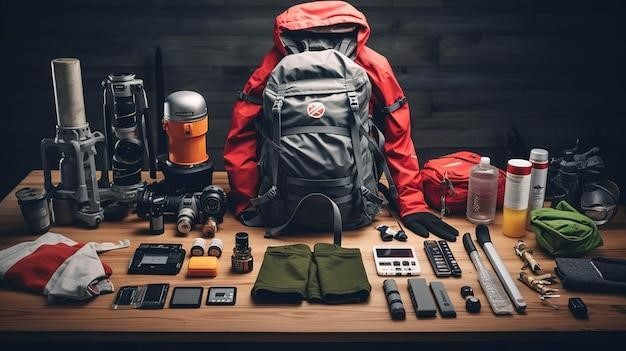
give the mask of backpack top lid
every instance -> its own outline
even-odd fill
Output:
[[[276,93],[282,88],[283,94],[289,95],[298,94],[306,94],[306,95],[337,92],[345,92],[348,82],[352,89],[358,89],[365,85],[370,85],[366,71],[354,62],[335,50],[325,50],[323,51],[313,51],[297,55],[287,55],[275,68],[273,72],[268,78],[266,88]],[[367,87],[368,92],[372,89]]]
[[[300,46],[302,36],[315,39],[321,37],[321,32],[325,41],[328,37],[337,42],[329,45],[333,47],[345,37],[357,37],[345,54],[352,58],[356,57],[369,38],[370,32],[369,26],[364,15],[351,5],[343,1],[314,1],[293,6],[276,17],[274,28],[274,43],[277,49],[284,55],[295,52],[286,47],[292,47],[295,41]],[[327,43],[320,43],[316,40],[308,40],[306,47],[296,52],[308,50],[314,51],[317,45],[328,47]]]

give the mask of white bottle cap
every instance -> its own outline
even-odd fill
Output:
[[[530,155],[529,160],[532,162],[538,163],[547,162],[548,160],[548,151],[543,149],[537,148],[535,148],[530,151]]]
[[[488,157],[481,157],[480,160],[479,164],[481,168],[488,168],[486,167],[490,165],[490,158]]]

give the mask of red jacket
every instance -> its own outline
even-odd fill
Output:
[[[356,62],[366,70],[373,87],[371,106],[389,106],[405,96],[387,59],[365,45],[370,35],[370,29],[364,15],[348,3],[341,1],[318,1],[293,6],[278,16],[275,21],[274,32],[274,47],[266,54],[259,68],[255,70],[243,88],[243,92],[247,95],[261,97],[269,75],[281,59],[287,54],[280,37],[282,32],[343,24],[354,24],[358,29]],[[263,106],[239,99],[234,106],[232,114],[231,127],[227,137],[224,153],[225,167],[228,173],[231,190],[228,198],[234,205],[234,212],[238,216],[251,205],[249,200],[257,196],[259,181],[256,150],[257,136],[253,122],[262,112]],[[384,132],[385,139],[384,150],[390,170],[398,192],[398,205],[401,217],[412,213],[428,211],[418,179],[419,167],[411,135],[409,104],[405,104],[397,110],[384,116]]]

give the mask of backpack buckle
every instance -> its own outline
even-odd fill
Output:
[[[354,92],[352,92],[348,94],[348,95],[350,106],[353,112],[358,112],[359,108],[359,104],[357,96]]]
[[[272,186],[266,193],[255,198],[250,199],[251,204],[255,207],[257,207],[274,199],[277,197],[278,193],[276,186]]]
[[[272,186],[267,192],[266,194],[268,199],[273,199],[277,197],[277,190],[276,186]]]
[[[272,112],[274,116],[278,116],[280,113],[283,105],[283,101],[282,98],[279,98],[275,100],[272,108]]]
[[[365,186],[362,186],[360,190],[363,197],[367,198],[367,199],[380,205],[384,202],[384,199],[380,197],[375,194]]]

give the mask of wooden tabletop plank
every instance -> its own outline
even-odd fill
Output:
[[[459,239],[450,245],[463,271],[462,278],[442,278],[458,314],[456,319],[417,319],[410,301],[405,278],[396,277],[407,313],[406,322],[391,321],[382,286],[383,277],[377,276],[372,253],[372,246],[383,244],[374,228],[378,224],[395,225],[395,221],[386,209],[371,226],[344,233],[343,246],[360,248],[372,290],[369,302],[356,305],[326,305],[304,302],[299,305],[258,305],[251,301],[250,292],[262,263],[265,247],[299,243],[306,243],[312,248],[315,242],[333,242],[331,233],[285,235],[274,239],[264,239],[262,229],[244,227],[228,213],[216,236],[224,241],[224,252],[221,258],[218,277],[209,279],[186,279],[186,261],[180,274],[173,276],[129,275],[125,272],[135,248],[141,243],[181,243],[188,252],[193,239],[202,236],[197,228],[185,237],[177,236],[174,223],[167,223],[165,234],[154,236],[146,234],[147,222],[130,215],[122,222],[105,222],[96,230],[67,227],[53,227],[51,231],[65,235],[79,242],[131,240],[131,247],[101,254],[101,259],[113,268],[112,280],[116,286],[150,283],[168,283],[172,286],[236,286],[238,290],[237,305],[228,307],[202,306],[196,309],[130,310],[111,310],[114,294],[103,295],[87,302],[58,306],[47,305],[45,297],[4,288],[0,289],[0,334],[8,338],[28,338],[34,335],[62,335],[78,340],[85,336],[116,339],[122,335],[133,340],[157,340],[161,332],[170,337],[176,335],[187,340],[213,340],[218,336],[224,340],[288,340],[325,339],[340,340],[344,338],[365,341],[393,336],[408,340],[447,339],[451,337],[469,338],[517,335],[521,332],[538,335],[565,332],[586,332],[591,331],[626,332],[626,296],[582,293],[561,290],[561,297],[553,300],[560,308],[555,309],[540,303],[537,293],[516,281],[528,304],[527,314],[499,317],[494,316],[476,279],[476,272]],[[37,237],[27,235],[13,192],[0,203],[0,249]],[[626,215],[622,208],[618,218],[601,229],[605,244],[589,254],[620,258],[626,257]],[[234,244],[234,233],[248,231],[254,258],[254,271],[248,274],[230,273],[230,258]],[[522,263],[512,250],[516,240],[502,236],[500,228],[501,219],[501,214],[490,227],[493,242],[511,274],[517,275]],[[408,243],[392,242],[384,244],[395,246],[410,245],[417,250],[423,277],[429,281],[436,280],[423,249],[423,239],[409,232]],[[471,315],[466,312],[459,291],[462,285],[471,285],[484,307],[478,315]],[[582,297],[589,309],[589,320],[575,320],[567,309],[567,299],[572,296]],[[524,238],[529,246],[535,248],[538,260],[546,272],[554,271],[555,262],[537,248],[532,233],[528,232]],[[462,233],[474,231],[474,226],[460,215],[446,219]],[[42,171],[33,171],[17,186],[42,186]],[[215,172],[214,183],[229,189],[225,172]],[[484,252],[479,248],[480,256],[487,262]],[[59,180],[56,172],[53,178]]]

